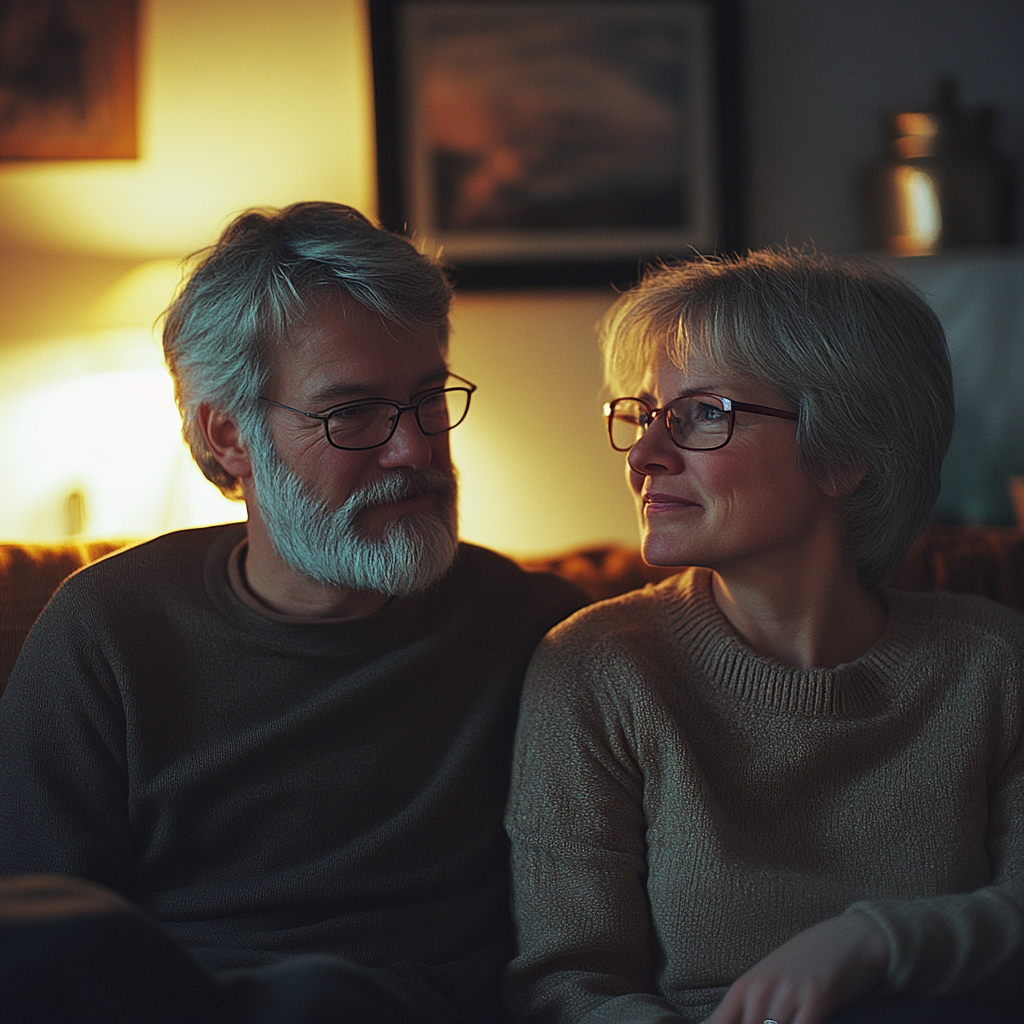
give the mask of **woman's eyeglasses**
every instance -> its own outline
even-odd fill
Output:
[[[788,411],[735,401],[716,395],[700,393],[680,397],[659,408],[652,408],[638,398],[624,397],[605,404],[604,409],[611,446],[618,451],[628,452],[660,415],[663,419],[670,439],[679,448],[692,451],[710,451],[725,447],[733,433],[736,412],[740,411],[797,421],[797,414]]]

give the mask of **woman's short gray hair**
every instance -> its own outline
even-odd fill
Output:
[[[195,418],[202,402],[235,417],[247,432],[259,431],[263,421],[258,401],[272,368],[271,348],[286,343],[289,328],[304,319],[320,293],[341,291],[383,317],[408,328],[436,330],[443,350],[447,348],[452,290],[440,262],[420,252],[406,239],[378,228],[352,207],[326,202],[301,202],[282,209],[252,209],[234,219],[215,245],[197,255],[200,262],[166,312],[163,339],[165,357],[175,382],[175,396],[183,421],[183,434],[202,472],[229,497],[242,497],[238,481],[219,464],[208,448]]]
[[[952,378],[944,332],[936,315],[906,281],[873,261],[781,250],[752,252],[744,257],[708,259],[650,269],[638,286],[620,297],[600,324],[606,383],[617,394],[633,394],[659,351],[683,369],[690,353],[697,353],[729,373],[768,383],[784,395],[798,412],[796,443],[800,464],[809,477],[839,492],[847,543],[862,583],[871,590],[881,586],[898,568],[925,523],[939,491],[941,465],[951,437],[954,415]]]

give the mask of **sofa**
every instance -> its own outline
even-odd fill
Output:
[[[1024,613],[1024,528],[1014,527],[951,526],[932,523],[918,539],[891,585],[900,590],[942,590],[983,595]],[[63,580],[78,569],[131,543],[123,539],[35,544],[0,543],[0,694],[4,689],[20,649],[36,617]],[[645,565],[636,547],[605,545],[571,551],[545,558],[521,559],[521,564],[529,570],[554,572],[576,583],[596,600],[611,597],[665,578],[678,570]]]

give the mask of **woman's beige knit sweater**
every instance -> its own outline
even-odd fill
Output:
[[[889,992],[926,995],[972,992],[980,996],[1018,999],[1024,991],[1024,617],[982,599],[942,594],[885,593],[889,619],[882,639],[861,658],[831,670],[799,670],[756,654],[735,635],[713,602],[709,571],[696,569],[639,592],[586,608],[549,633],[534,658],[525,690],[507,826],[511,838],[520,954],[508,970],[507,1007],[519,1021],[699,1022],[708,1016],[732,980],[800,930],[841,912],[868,913],[884,930],[890,942]]]

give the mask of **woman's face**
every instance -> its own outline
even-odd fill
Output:
[[[737,411],[733,435],[725,447],[706,452],[681,450],[671,440],[660,415],[627,454],[627,479],[637,501],[644,560],[653,565],[702,565],[723,573],[776,572],[813,559],[821,543],[842,546],[837,503],[802,472],[797,463],[794,421]],[[638,397],[657,409],[686,393],[705,392],[744,402],[793,411],[791,404],[775,388],[724,372],[709,361],[694,354],[684,373],[662,353],[646,374]]]

